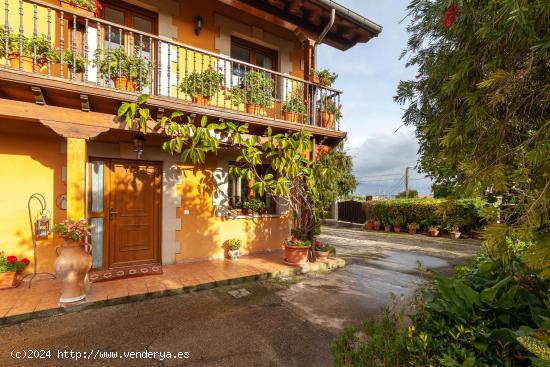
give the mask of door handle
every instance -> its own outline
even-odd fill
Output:
[[[118,212],[113,210],[113,208],[110,208],[109,211],[109,220],[111,221],[113,220],[113,216],[117,214]]]

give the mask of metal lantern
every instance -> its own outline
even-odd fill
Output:
[[[50,227],[51,219],[48,211],[46,210],[41,210],[35,219],[35,235],[36,237],[41,238],[47,237],[50,233]]]

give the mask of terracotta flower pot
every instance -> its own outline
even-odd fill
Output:
[[[367,223],[365,225],[365,229],[368,230],[373,230],[374,228],[374,223],[371,221],[367,221]]]
[[[18,285],[17,278],[17,273],[13,271],[8,271],[10,272],[6,272],[0,273],[0,289],[8,289],[16,287]]]
[[[33,73],[33,57],[26,56],[22,56],[21,60],[22,70],[22,71],[26,72]],[[8,58],[11,68],[18,70],[19,70],[20,62],[19,55],[17,54],[10,54],[9,53]],[[37,64],[36,69],[38,73],[42,67]]]
[[[439,235],[439,230],[437,229],[430,229],[429,232],[430,236],[433,237],[438,237]]]
[[[290,122],[297,123],[299,120],[299,114],[295,112],[283,111],[283,119],[288,121]]]
[[[248,114],[249,113],[257,115],[260,114],[261,110],[259,105],[255,104],[251,104],[247,103],[245,106],[245,110]]]
[[[459,239],[461,235],[461,232],[450,232],[450,235],[451,239]]]
[[[238,259],[240,256],[240,251],[238,250],[228,250],[228,257],[233,260]]]
[[[310,81],[315,84],[320,84],[320,80],[318,75],[310,75]]]
[[[134,92],[136,91],[136,83],[133,79],[131,85],[129,79],[123,76],[121,77],[113,77],[112,79],[114,83],[115,89],[119,89],[127,91]]]
[[[61,8],[66,9],[73,12],[83,16],[88,17],[90,18],[94,16],[94,12],[85,8],[66,2],[62,0],[60,2]]]
[[[389,225],[385,225],[384,227],[384,231],[387,232],[391,232],[391,226]]]
[[[400,233],[401,231],[401,227],[397,226],[394,226],[394,232],[396,233]]]
[[[373,227],[372,229],[377,231],[380,230],[380,226],[381,228],[380,224],[376,223],[373,223]]]
[[[285,245],[284,257],[284,261],[289,264],[296,265],[307,263],[308,259],[308,253],[309,247],[302,247],[304,246],[297,247]]]
[[[412,235],[415,235],[417,232],[417,230],[415,229],[408,229],[408,233]]]
[[[318,125],[324,128],[328,128],[330,129],[334,128],[335,120],[335,115],[331,113],[326,112],[318,111],[317,121]]]
[[[329,256],[329,251],[315,251],[316,260],[320,262],[325,262],[328,260]]]
[[[194,104],[195,103],[203,105],[209,105],[210,103],[210,97],[201,95],[199,94],[200,95],[192,96],[192,100]]]
[[[91,267],[92,263],[92,256],[86,252],[84,243],[67,239],[63,239],[66,240],[62,246],[62,250],[60,254],[56,259],[55,266],[57,276],[61,278],[63,283],[62,293],[60,298],[60,302],[65,303],[76,302],[85,298],[86,283],[85,281],[87,274]]]

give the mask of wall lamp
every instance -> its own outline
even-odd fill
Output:
[[[198,37],[199,36],[202,30],[204,23],[204,21],[202,17],[201,16],[197,16],[194,18],[195,28],[195,33]]]

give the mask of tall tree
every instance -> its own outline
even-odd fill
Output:
[[[529,262],[531,266],[541,268],[545,276],[550,276],[550,8],[549,0],[412,0],[408,7],[410,22],[408,29],[410,36],[403,57],[408,57],[408,66],[418,67],[418,74],[415,80],[401,81],[395,100],[407,106],[403,117],[406,124],[416,127],[416,134],[420,144],[420,169],[434,178],[435,182],[455,185],[459,190],[480,194],[491,193],[504,196],[503,223],[487,229],[488,247],[505,261],[511,250],[506,244],[509,237],[523,239],[535,243]]]
[[[318,191],[321,208],[324,214],[333,203],[338,199],[345,198],[353,193],[357,185],[356,179],[352,172],[353,166],[352,159],[344,150],[344,142],[341,142],[340,144],[317,160],[314,170],[314,175]]]

